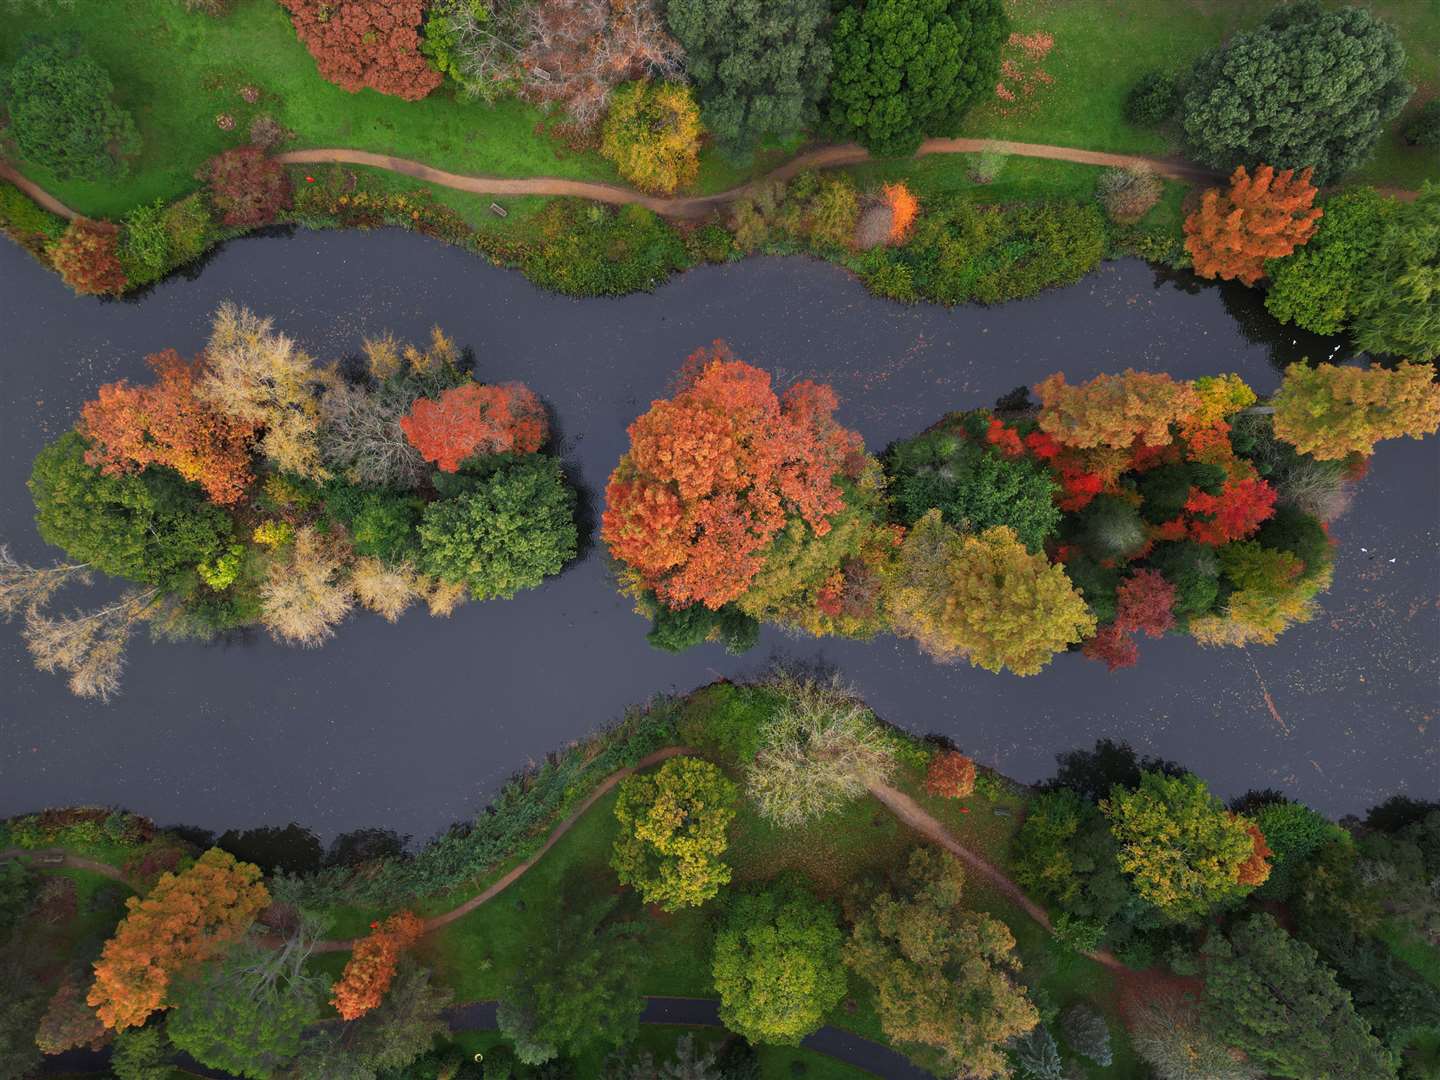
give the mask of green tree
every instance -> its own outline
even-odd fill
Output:
[[[1199,58],[1189,76],[1181,99],[1180,118],[1194,158],[1223,172],[1263,162],[1280,169],[1313,167],[1316,185],[1331,183],[1369,158],[1385,124],[1401,111],[1412,90],[1403,77],[1407,58],[1395,30],[1361,6],[1325,11],[1317,0],[1301,0],[1276,8],[1256,30],[1238,33],[1220,48]]]
[[[1112,832],[1120,847],[1117,857],[1121,868],[1132,877],[1138,893],[1176,922],[1207,914],[1212,908],[1248,891],[1238,881],[1241,865],[1253,856],[1254,844],[1244,820],[1227,812],[1201,779],[1191,774],[1176,777],[1146,770],[1133,790],[1117,785],[1099,807],[1109,818]]]
[[[567,484],[557,458],[536,454],[505,462],[481,478],[463,474],[445,480],[444,497],[427,505],[418,528],[421,544],[421,570],[448,582],[467,585],[473,598],[511,597],[519,590],[538,586],[545,576],[558,573],[576,553],[578,535],[574,520],[575,493]]]
[[[1356,1014],[1350,996],[1337,984],[1334,973],[1321,962],[1311,947],[1290,937],[1269,913],[1254,915],[1230,928],[1226,934],[1212,933],[1202,951],[1206,959],[1203,1007],[1208,1021],[1218,1035],[1244,1051],[1272,1075],[1303,1080],[1393,1080],[1396,1068],[1366,1023]]]
[[[946,522],[967,533],[978,533],[998,524],[1011,527],[1030,553],[1040,552],[1059,526],[1061,514],[1053,499],[1058,487],[1049,471],[1030,457],[1007,458],[994,450],[947,431],[934,431],[894,445],[886,455],[886,470],[890,479],[889,494],[903,524],[911,525],[932,508],[938,508]]]
[[[206,1066],[241,1076],[264,1080],[300,1053],[302,1031],[319,1018],[329,981],[304,972],[320,928],[307,922],[277,950],[252,942],[242,943],[222,962],[176,984],[171,992],[165,1030],[172,1043]]]
[[[875,891],[856,890],[846,902],[853,935],[845,947],[845,963],[872,985],[882,1028],[889,1039],[918,1064],[941,1075],[963,1074],[982,1079],[1009,1075],[1002,1045],[1036,1026],[1040,1016],[1017,981],[1020,967],[1011,931],[996,918],[969,910],[961,903],[965,876],[959,863],[949,855],[925,847],[914,851],[899,878]]]
[[[207,501],[200,488],[185,481],[168,468],[154,467],[137,474],[108,476],[84,461],[89,443],[72,430],[37,454],[28,484],[36,507],[36,524],[43,539],[65,550],[71,557],[109,575],[141,583],[168,586],[200,564],[224,554],[231,540],[232,522],[222,510]]]
[[[670,31],[685,48],[687,74],[697,88],[704,125],[727,154],[742,158],[765,136],[785,139],[799,134],[818,118],[817,104],[826,90],[831,68],[831,54],[826,27],[830,14],[829,0],[669,0],[665,12]]]
[[[614,813],[621,827],[610,860],[622,883],[636,888],[646,902],[658,904],[667,911],[703,904],[731,880],[731,870],[722,858],[728,845],[728,828],[734,817],[738,789],[716,766],[695,757],[677,757],[666,762],[657,770],[632,776],[621,782]]]
[[[542,937],[527,954],[526,963],[503,993],[498,1010],[499,1029],[515,1043],[520,1061],[535,1066],[558,1056],[573,1056],[598,1043],[619,1047],[636,1038],[644,1001],[639,982],[645,966],[640,924],[611,918],[618,901],[616,895],[594,890],[589,882],[569,881],[562,885],[560,911],[541,921]]]
[[[1357,315],[1352,328],[1357,343],[1367,351],[1429,361],[1440,357],[1440,184],[1426,182],[1415,202],[1398,204],[1389,215],[1378,253],[1354,291]]]
[[[1346,327],[1357,312],[1357,296],[1381,250],[1387,218],[1396,201],[1381,196],[1373,187],[1359,187],[1346,190],[1323,203],[1324,213],[1311,240],[1286,258],[1268,261],[1265,271],[1271,282],[1264,302],[1268,311],[1283,323],[1294,323],[1317,334],[1337,334]]]
[[[76,38],[29,35],[20,42],[20,59],[4,75],[0,90],[9,112],[13,134],[23,156],[63,180],[113,180],[125,175],[127,157],[138,153],[140,142],[131,114],[114,103],[112,80],[103,68],[81,50]]]
[[[720,1017],[725,1026],[754,1043],[799,1044],[802,1038],[819,1028],[828,1012],[837,1005],[846,993],[846,980],[841,951],[843,940],[833,905],[820,900],[796,882],[788,879],[733,900],[715,940],[712,970],[715,987],[721,998]]]
[[[118,1033],[114,1041],[110,1064],[116,1080],[168,1080],[175,1074],[171,1061],[173,1050],[162,1026],[154,1025],[142,1028],[130,1028]]]
[[[926,135],[954,135],[968,107],[995,88],[999,72],[999,54],[1010,28],[1001,0],[856,0],[837,14],[832,35],[833,70],[828,118],[837,136],[855,139],[877,154],[893,157],[912,153]]]

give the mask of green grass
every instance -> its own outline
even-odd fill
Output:
[[[1427,941],[1412,927],[1396,918],[1390,918],[1383,922],[1376,935],[1387,944],[1393,954],[1434,986],[1440,989],[1440,949]]]

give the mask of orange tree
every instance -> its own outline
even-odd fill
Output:
[[[531,453],[538,451],[548,436],[548,422],[544,407],[535,394],[522,384],[483,385],[473,381],[447,390],[436,399],[420,398],[414,402],[409,413],[398,421],[407,439],[426,460],[434,462],[444,472],[457,472],[462,461],[471,456],[506,452]]]
[[[788,520],[801,519],[817,537],[830,532],[830,517],[844,509],[844,497],[835,477],[863,451],[860,436],[835,424],[836,397],[829,387],[804,381],[777,398],[767,373],[733,357],[726,344],[693,353],[682,373],[680,390],[673,398],[660,400],[629,426],[630,448],[610,477],[601,533],[612,554],[668,607],[677,609],[700,603],[714,611],[743,595],[764,563],[766,550]]]
[[[173,348],[146,358],[158,377],[156,383],[147,387],[131,387],[123,380],[100,387],[98,398],[83,406],[80,430],[92,443],[85,460],[109,475],[140,471],[151,465],[169,466],[186,479],[202,485],[212,502],[224,505],[237,502],[251,481],[250,444],[258,425],[227,415],[194,394],[195,378],[205,364],[202,358],[187,364]]]
[[[213,847],[181,874],[165,873],[145,897],[127,899],[128,912],[94,964],[95,980],[86,999],[106,1026],[117,1030],[142,1025],[155,1010],[163,1008],[170,979],[181,969],[216,955],[239,939],[270,900],[257,866],[238,861],[228,853]]]
[[[372,923],[372,933],[356,945],[339,981],[335,984],[331,1003],[344,1020],[355,1020],[379,1006],[394,977],[401,953],[415,943],[423,931],[423,923],[413,913],[406,911],[389,916],[383,923]]]
[[[1196,273],[1205,278],[1237,279],[1251,286],[1265,276],[1264,261],[1287,256],[1310,239],[1323,212],[1312,205],[1318,190],[1310,183],[1311,170],[1307,168],[1296,177],[1292,168],[1277,173],[1271,165],[1260,165],[1252,178],[1243,166],[1237,167],[1231,178],[1229,191],[1213,188],[1205,192],[1200,208],[1188,217],[1184,224],[1187,251],[1191,254]]]

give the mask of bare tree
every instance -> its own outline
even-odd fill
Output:
[[[27,611],[23,636],[37,668],[46,672],[61,670],[69,674],[68,688],[78,696],[108,701],[118,691],[125,660],[124,651],[136,623],[145,617],[154,604],[158,589],[129,590],[116,602],[96,610],[68,616],[52,617],[33,607]]]
[[[88,564],[70,563],[56,563],[49,567],[35,567],[16,561],[6,545],[0,545],[0,616],[8,620],[22,611],[43,608],[61,587],[72,582],[89,585],[91,579]]]
[[[269,576],[261,588],[262,622],[277,640],[316,648],[333,635],[335,627],[349,611],[353,603],[353,594],[343,575],[343,561],[334,544],[309,525],[296,531],[288,558],[271,563]]]

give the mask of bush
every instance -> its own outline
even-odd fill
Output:
[[[1430,101],[1423,106],[1404,130],[1404,137],[1408,145],[1426,147],[1440,147],[1440,97]]]
[[[228,150],[210,159],[201,171],[201,178],[207,181],[212,202],[220,212],[222,223],[232,227],[252,228],[267,224],[292,205],[291,186],[284,168],[257,147],[240,147]]]
[[[624,206],[617,211],[591,203],[558,199],[536,216],[537,242],[521,259],[521,268],[526,277],[541,287],[574,296],[615,295],[652,290],[675,272],[689,267],[692,261],[679,234],[655,214],[639,206]]]
[[[991,183],[998,178],[1007,163],[1009,154],[994,150],[967,156],[967,175],[972,182],[983,185]]]
[[[1110,219],[1119,224],[1132,224],[1140,220],[1159,200],[1163,191],[1163,181],[1149,168],[1112,168],[1104,171],[1097,182],[1097,196]]]
[[[127,172],[126,158],[139,153],[140,139],[130,113],[114,104],[112,80],[102,67],[82,51],[76,38],[29,35],[20,42],[20,57],[0,81],[0,90],[9,112],[11,130],[22,156],[65,180],[116,180]]]
[[[261,113],[253,117],[248,127],[248,137],[251,145],[270,152],[294,135],[288,131],[269,113]]]
[[[825,178],[820,182],[817,192],[807,205],[808,227],[811,238],[818,243],[841,247],[848,247],[852,242],[860,213],[858,197],[853,184],[846,175]]]
[[[199,191],[169,206],[165,211],[164,218],[169,253],[172,266],[179,266],[194,260],[206,251],[212,240],[213,221],[204,197]]]
[[[127,278],[118,254],[118,237],[116,233],[92,227],[79,221],[71,223],[61,238],[47,249],[51,263],[68,286],[81,295],[121,294],[127,286]]]
[[[138,286],[156,280],[163,275],[170,265],[169,236],[166,219],[166,209],[162,200],[157,199],[153,204],[137,206],[124,219],[122,237],[119,247],[119,258],[130,282]]]
[[[1127,94],[1124,109],[1126,117],[1134,124],[1148,127],[1158,125],[1173,118],[1179,105],[1179,95],[1176,80],[1172,75],[1160,72],[1150,72],[1140,78]]]
[[[412,101],[423,98],[443,81],[443,75],[429,66],[420,52],[420,28],[424,6],[422,0],[280,0],[290,13],[297,35],[315,60],[321,77],[354,94],[366,88]]]
[[[0,228],[37,257],[43,257],[46,245],[59,240],[63,235],[68,223],[62,218],[47,211],[11,184],[0,180]]]
[[[944,798],[965,798],[975,791],[976,765],[972,759],[956,751],[946,750],[933,755],[927,767],[925,789],[929,794]]]
[[[677,83],[634,82],[619,87],[612,93],[609,110],[603,124],[600,155],[615,163],[621,175],[643,191],[668,195],[693,183],[697,175],[700,128],[698,109],[687,86]]]
[[[1001,46],[1010,28],[1001,0],[859,0],[840,10],[830,38],[834,64],[830,88],[829,122],[837,137],[856,140],[879,156],[912,154],[926,135],[953,135],[970,105],[992,91],[999,75]]]
[[[1067,1043],[1073,1051],[1089,1059],[1102,1068],[1109,1067],[1113,1060],[1109,1030],[1104,1018],[1092,1007],[1086,1004],[1077,1004],[1069,1008],[1062,1014],[1061,1025]]]
[[[714,611],[700,602],[678,610],[656,601],[654,605],[652,629],[647,633],[647,641],[654,647],[666,652],[679,653],[708,641],[718,639],[729,653],[736,655],[746,652],[758,642],[759,622],[729,603]]]

